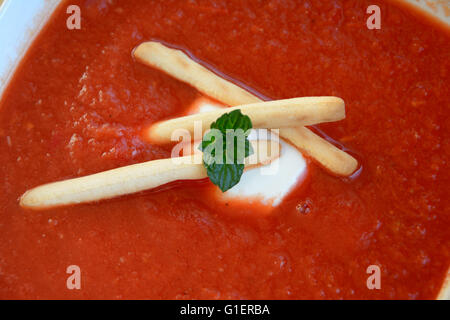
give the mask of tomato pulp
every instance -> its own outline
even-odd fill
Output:
[[[62,4],[26,54],[0,103],[0,298],[303,298],[436,298],[450,262],[449,241],[449,139],[450,48],[449,33],[417,14],[390,1],[381,1],[382,23],[381,30],[368,30],[366,25],[368,1],[354,0],[311,1],[189,1],[73,0],[81,8],[82,20],[81,30],[66,29],[66,3]],[[333,177],[312,162],[307,184],[293,191],[271,215],[258,215],[258,208],[244,205],[230,210],[214,202],[207,182],[182,182],[168,188],[97,203],[33,212],[21,209],[16,199],[27,190],[41,184],[171,155],[169,146],[152,145],[143,140],[141,130],[153,122],[182,114],[199,95],[194,89],[132,60],[131,52],[138,43],[155,38],[185,49],[205,63],[272,99],[302,96],[335,95],[346,100],[346,120],[317,127],[355,153],[362,164],[361,174],[352,180]],[[82,290],[68,290],[66,268],[78,264],[82,277]],[[381,290],[367,289],[368,266],[377,264],[381,271]]]

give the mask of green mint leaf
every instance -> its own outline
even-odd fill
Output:
[[[230,189],[234,186],[239,182],[244,171],[244,164],[218,164],[214,163],[206,167],[208,176],[211,182],[216,185],[220,188],[223,193]]]
[[[208,176],[212,182],[220,188],[224,192],[230,189],[240,181],[244,168],[244,162],[245,158],[254,153],[252,147],[248,139],[252,126],[251,119],[247,116],[242,114],[240,110],[235,110],[231,112],[224,114],[211,124],[210,129],[204,136],[199,148],[203,153],[203,163],[207,171]]]

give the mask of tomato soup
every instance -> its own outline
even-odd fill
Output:
[[[381,29],[368,30],[366,8],[374,2],[362,0],[206,1],[71,0],[81,8],[81,30],[66,28],[68,3],[63,2],[29,50],[0,101],[0,299],[74,298],[141,299],[435,299],[445,278],[450,261],[449,206],[449,155],[450,33],[415,12],[390,1],[378,1],[382,20]],[[190,86],[135,61],[131,53],[138,44],[155,38],[187,51],[203,63],[268,99],[329,95],[341,97],[346,101],[346,120],[316,126],[313,131],[327,136],[358,159],[362,168],[351,178],[334,177],[310,160],[307,178],[269,214],[261,214],[261,208],[244,203],[232,208],[214,199],[209,181],[179,182],[160,189],[100,202],[38,211],[22,210],[17,200],[26,190],[45,183],[76,177],[139,162],[170,157],[171,145],[150,144],[141,133],[151,123],[183,114],[201,94]],[[81,290],[67,289],[68,267],[75,265],[81,270]],[[379,267],[381,289],[367,288],[370,266]]]

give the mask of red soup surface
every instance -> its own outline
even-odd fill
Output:
[[[0,298],[313,298],[407,298],[436,298],[450,263],[449,204],[449,143],[450,45],[449,33],[416,13],[389,1],[378,1],[383,19],[380,30],[368,30],[366,9],[373,1],[350,0],[208,1],[78,0],[69,2],[81,6],[82,30],[67,30],[66,2],[62,4],[30,49],[0,102]],[[132,60],[133,47],[149,39],[159,39],[187,50],[200,60],[271,99],[321,95],[340,96],[346,101],[347,119],[317,127],[353,152],[363,165],[360,175],[351,179],[333,177],[312,162],[306,185],[293,191],[270,215],[260,215],[257,207],[245,206],[231,210],[213,200],[208,182],[192,182],[97,203],[34,212],[20,208],[17,200],[26,190],[41,184],[144,161],[169,157],[171,146],[150,145],[142,138],[141,131],[152,122],[182,114],[200,94],[190,86]],[[68,290],[66,269],[73,264],[81,268],[81,290]],[[381,290],[368,290],[366,269],[373,264],[381,268]],[[298,211],[299,205],[310,209]]]

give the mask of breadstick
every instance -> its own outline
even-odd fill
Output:
[[[232,106],[261,102],[262,100],[249,92],[222,78],[193,60],[180,50],[170,48],[158,42],[145,42],[138,46],[134,52],[136,59],[142,63],[155,68],[168,74],[175,78],[192,86],[201,92],[227,105]],[[295,135],[291,133],[291,139],[281,134],[281,137],[288,139],[300,150],[317,161],[328,170],[337,175],[342,176],[347,176],[352,174],[357,168],[358,164],[356,159],[344,152],[314,133],[310,130],[304,127],[300,127]]]
[[[206,171],[202,164],[182,163],[175,163],[170,159],[155,160],[119,168],[83,177],[47,184],[28,191],[20,198],[20,205],[25,208],[40,209],[57,206],[75,204],[94,201],[116,197],[122,195],[129,194],[157,187],[175,180],[184,180],[201,179],[206,177]]]
[[[202,163],[201,152],[200,154],[181,157],[150,161],[123,167],[83,177],[42,185],[26,192],[20,199],[20,207],[38,210],[52,207],[96,201],[134,193],[154,188],[178,180],[193,180],[207,178],[207,173]],[[267,164],[279,157],[279,149],[269,154],[267,141],[250,141],[258,158],[246,158],[245,162],[251,165],[258,164]]]
[[[223,109],[215,111],[201,113],[160,122],[153,125],[148,129],[148,135],[152,142],[159,143],[166,143],[170,142],[172,133],[177,129],[183,129],[188,130],[192,135],[194,132],[194,125],[196,121],[202,126],[202,132],[205,132],[215,120],[225,113],[238,109],[244,114],[250,117],[254,128],[277,129],[283,127],[289,127],[336,121],[345,118],[345,105],[342,99],[335,97],[306,97],[290,99],[262,102]]]
[[[341,150],[326,140],[313,133],[312,131],[304,127],[300,127],[296,128],[280,128],[279,132],[281,136],[289,141],[294,145],[305,152],[309,156],[319,162],[323,166],[335,174],[341,176],[349,176],[357,169],[358,165],[357,160],[347,153]],[[309,147],[314,144],[314,148]]]
[[[261,100],[242,88],[218,76],[206,68],[192,60],[186,54],[179,50],[169,48],[158,42],[146,42],[141,44],[135,49],[134,54],[135,58],[142,63],[149,65],[166,73],[179,80],[189,84],[205,94],[231,106],[261,102]]]

